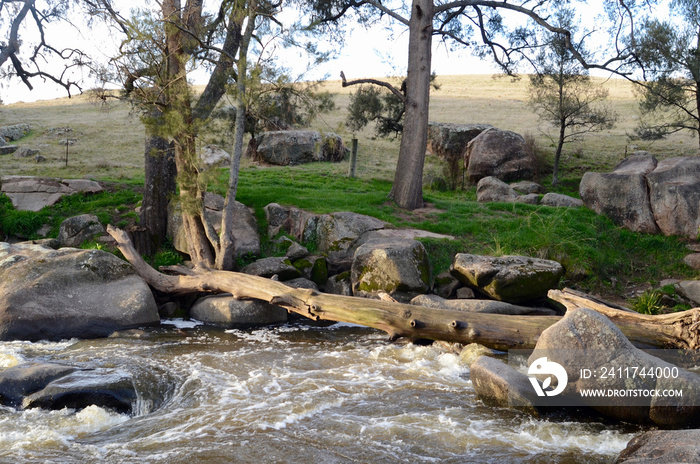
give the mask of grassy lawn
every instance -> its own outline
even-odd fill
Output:
[[[265,230],[263,207],[272,202],[295,206],[318,213],[350,211],[371,215],[400,227],[411,226],[458,237],[454,242],[425,241],[436,274],[447,269],[455,252],[490,254],[522,254],[558,260],[567,268],[563,284],[608,295],[627,293],[631,288],[642,288],[666,278],[692,278],[697,274],[681,262],[687,252],[684,240],[639,234],[624,230],[585,208],[571,209],[524,205],[475,203],[475,187],[450,192],[431,189],[444,174],[444,163],[432,156],[427,156],[424,180],[426,208],[411,212],[400,210],[387,200],[398,153],[398,139],[376,139],[372,127],[357,134],[360,144],[357,179],[347,178],[347,163],[320,163],[291,167],[260,166],[247,159],[243,162],[238,200],[256,209],[261,230]],[[112,183],[109,192],[98,196],[66,198],[55,207],[34,214],[13,211],[7,200],[0,198],[0,238],[9,233],[31,237],[42,224],[50,224],[54,237],[63,218],[84,212],[96,212],[102,221],[122,226],[136,219],[132,209],[139,201],[138,187],[143,183],[144,129],[129,105],[100,106],[84,96],[43,102],[0,106],[0,125],[30,123],[33,132],[19,144],[40,149],[47,162],[38,164],[32,159],[2,158],[0,175],[39,175],[66,178],[85,177]],[[535,137],[545,166],[539,181],[548,188],[553,147],[549,135],[525,102],[527,78],[516,81],[488,76],[439,76],[440,89],[432,93],[431,121],[462,123],[486,123]],[[678,134],[656,143],[631,142],[627,137],[637,121],[633,88],[626,81],[598,81],[610,90],[610,103],[621,116],[617,127],[608,132],[589,135],[580,141],[566,146],[561,166],[563,181],[558,192],[576,195],[583,172],[609,170],[630,152],[644,148],[659,158],[694,155],[698,144],[690,134]],[[335,95],[336,110],[313,121],[313,129],[337,132],[347,141],[353,136],[343,125],[350,89],[343,89],[338,82],[327,82],[326,89]],[[223,169],[211,173],[210,189],[223,194],[228,171]],[[222,133],[203,132],[200,145],[222,140]],[[68,137],[78,140],[69,148],[66,167],[66,146],[59,143]],[[59,135],[55,129],[68,127],[72,131]]]

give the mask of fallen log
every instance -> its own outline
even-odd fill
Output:
[[[274,280],[235,272],[211,270],[196,270],[184,275],[165,275],[150,267],[136,251],[125,232],[110,225],[106,229],[117,242],[118,247],[139,274],[154,288],[164,293],[192,293],[203,292],[230,293],[238,299],[257,299],[281,306],[290,311],[315,320],[322,320],[355,323],[388,332],[391,341],[400,338],[439,340],[464,344],[477,343],[499,350],[534,348],[541,332],[559,320],[560,316],[517,316],[479,313],[422,307],[386,301],[327,294],[308,289],[296,289]],[[615,322],[632,341],[646,345],[688,348],[690,344],[697,345],[698,335],[696,325],[693,330],[679,331],[677,325],[667,328],[658,327],[669,324],[668,320],[659,316],[631,315],[627,318],[619,318]],[[645,321],[645,330],[639,330],[635,325],[640,321]],[[690,318],[697,318],[700,309],[696,309]],[[673,318],[671,324],[678,324],[677,318]],[[677,333],[677,337],[669,337],[670,333]]]
[[[592,309],[608,317],[632,342],[658,347],[690,349],[700,349],[700,308],[659,315],[645,315],[620,307],[611,307],[594,298],[589,298],[579,292],[568,289],[561,290],[552,290],[548,291],[548,297],[564,305],[569,310],[581,307]]]

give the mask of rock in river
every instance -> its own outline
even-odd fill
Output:
[[[11,244],[0,242],[0,340],[56,340],[68,338],[87,338],[104,337],[117,330],[159,324],[159,316],[153,296],[148,286],[135,272],[130,264],[105,251],[64,248],[57,250],[30,243]]]

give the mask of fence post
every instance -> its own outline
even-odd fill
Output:
[[[358,147],[358,138],[353,138],[351,142],[352,143],[351,148],[350,161],[350,165],[349,169],[348,176],[354,178],[356,175],[357,153]]]

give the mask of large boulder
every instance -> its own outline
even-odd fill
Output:
[[[78,247],[84,242],[92,239],[97,236],[105,233],[105,230],[96,215],[84,214],[65,219],[60,225],[58,239],[60,246],[65,247]]]
[[[646,154],[630,156],[617,165],[612,173],[585,173],[580,185],[580,194],[586,206],[601,214],[605,214],[617,224],[639,232],[657,233],[658,229],[654,220],[650,204],[646,176],[655,169],[657,162],[653,156]]]
[[[539,204],[539,194],[533,193],[522,195],[515,190],[506,183],[494,176],[488,176],[479,180],[477,184],[477,201],[480,203],[499,202],[506,203],[512,203]]]
[[[136,274],[131,265],[111,254],[98,250],[81,250],[66,248],[57,250],[34,244],[10,244],[0,242],[0,340],[30,340],[104,337],[117,330],[160,324],[155,300],[147,284]]]
[[[585,173],[580,183],[579,192],[582,200],[586,206],[599,214],[605,215],[616,224],[637,232],[650,233],[658,233],[659,229],[655,221],[649,197],[649,191],[646,178],[656,167],[658,161],[652,156],[647,154],[631,155],[617,165],[611,173],[597,173],[589,172]]]
[[[234,237],[234,253],[236,257],[243,257],[247,255],[260,255],[260,238],[256,219],[250,209],[241,203],[236,201],[234,207],[231,229]],[[167,234],[172,239],[174,248],[183,253],[189,254],[189,247],[185,235],[184,226],[182,221],[181,206],[178,202],[170,202],[168,209],[168,221]],[[220,234],[225,199],[220,195],[207,192],[204,198],[204,216],[208,223],[216,232]]]
[[[697,238],[700,229],[700,158],[672,158],[660,161],[654,170],[647,175],[651,208],[656,223],[662,234],[668,236],[675,235],[693,239]]]
[[[5,176],[0,181],[2,185],[1,191],[11,199],[13,206],[16,210],[39,211],[44,207],[53,205],[64,196],[79,193],[96,193],[104,191],[98,182],[82,179],[58,179],[24,176]]]
[[[666,427],[686,426],[700,422],[700,375],[686,371],[636,348],[609,319],[597,312],[584,308],[569,311],[560,321],[543,331],[530,358],[530,363],[546,357],[547,363],[558,363],[567,373],[567,382],[559,397],[593,409],[599,413],[618,420],[642,423],[649,422]],[[665,391],[682,391],[682,396],[631,394],[623,392]],[[610,394],[603,397],[581,394],[592,390],[621,392],[625,394]],[[661,374],[646,375],[648,371]]]
[[[238,300],[227,294],[208,296],[198,299],[190,310],[190,317],[206,324],[231,329],[285,323],[287,322],[287,312],[284,308],[258,300]]]
[[[372,298],[379,298],[379,293],[387,293],[398,301],[406,303],[419,294],[426,293],[430,287],[431,275],[430,265],[426,251],[421,243],[417,241],[375,240],[364,244],[355,250],[351,271],[353,295]]]
[[[476,183],[484,177],[493,176],[507,182],[517,180],[530,179],[533,175],[534,160],[526,148],[525,139],[520,135],[511,131],[492,128],[484,131],[469,143],[466,154],[468,159],[467,176],[470,182]]]
[[[276,131],[264,132],[257,137],[256,157],[267,163],[277,165],[295,165],[317,161],[340,161],[345,158],[346,150],[340,137],[335,134],[321,134],[315,131],[307,131],[295,130],[293,131]]]
[[[557,287],[559,281],[563,274],[563,267],[558,262],[554,261],[522,256],[510,256],[494,257],[469,254],[456,254],[450,269],[451,273],[463,283],[496,300],[517,304],[545,297],[549,290]]]
[[[444,123],[430,122],[428,129],[428,143],[427,148],[430,153],[445,160],[459,159],[464,157],[468,143],[484,131],[493,127],[487,124],[464,124]]]
[[[231,155],[221,148],[216,145],[205,145],[201,150],[199,155],[202,166],[209,167],[227,165],[231,160]]]
[[[31,130],[29,124],[17,124],[13,125],[0,127],[0,137],[8,141],[15,141],[20,139],[27,135]]]
[[[610,173],[584,173],[580,186],[581,197],[586,206],[600,214],[604,214],[617,224],[634,231],[648,233],[662,233],[667,236],[676,235],[693,239],[697,237],[700,226],[700,158],[671,158],[659,162],[652,156],[645,152],[630,156],[624,160]]]
[[[698,444],[700,440],[700,430],[695,429],[691,430],[675,430],[671,431],[659,430],[645,432],[633,438],[619,455],[615,464],[663,464],[696,463],[700,462],[700,448]]]

